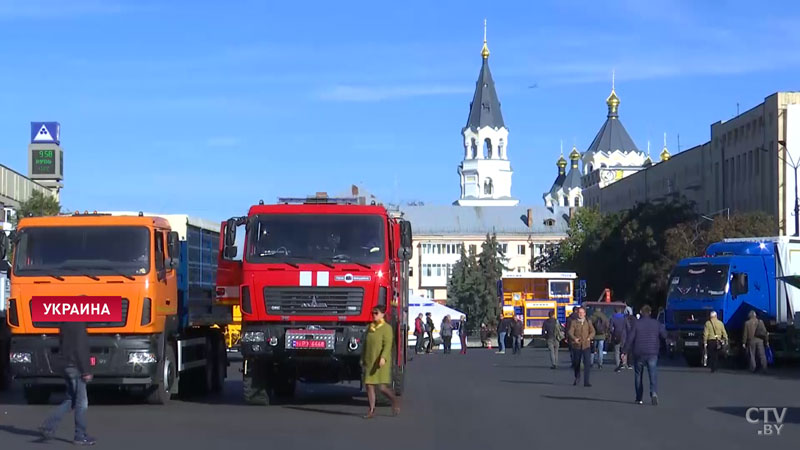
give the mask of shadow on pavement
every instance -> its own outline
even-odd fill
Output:
[[[545,385],[551,385],[555,384],[551,382],[539,381],[517,380],[499,380],[504,383],[519,384],[526,384]]]
[[[616,400],[595,398],[580,396],[560,396],[544,395],[541,397],[545,398],[557,400],[589,401],[596,402],[628,404],[632,405],[635,403],[628,401]]]
[[[38,438],[29,442],[33,443],[47,443],[48,441],[41,437],[41,433],[35,430],[24,429],[13,426],[5,425],[0,425],[0,432],[3,432],[16,435],[23,436],[35,437]],[[50,441],[57,441],[72,444],[72,441],[61,438],[53,437]]]
[[[351,412],[332,410],[318,408],[299,406],[285,406],[282,408],[288,409],[306,412],[312,412],[330,415],[360,417],[362,414]]]
[[[742,406],[740,407],[709,407],[710,410],[735,416],[744,419],[746,418],[747,410],[751,408],[750,406]],[[777,406],[778,414],[782,408],[786,408],[785,416],[783,418],[783,423],[800,424],[800,407],[791,407]],[[752,413],[752,418],[762,420],[763,418],[763,412],[756,413]],[[770,421],[774,422],[774,417],[770,411]],[[752,406],[755,407],[772,407],[770,406],[761,405],[759,406]]]

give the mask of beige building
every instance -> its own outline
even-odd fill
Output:
[[[505,264],[510,270],[520,272],[530,271],[530,258],[540,256],[547,244],[556,243],[565,238],[568,225],[569,208],[534,206],[496,207],[432,206],[402,206],[403,217],[411,222],[413,231],[414,254],[410,266],[409,286],[412,294],[442,302],[447,299],[447,283],[453,267],[460,258],[461,247],[469,254],[470,247],[474,247],[476,253],[480,253],[487,232],[496,234],[498,242],[506,258]]]
[[[709,214],[723,211],[738,212],[762,211],[775,217],[777,231],[782,235],[795,234],[795,167],[800,166],[800,92],[778,92],[765,98],[764,102],[732,119],[712,124],[710,141],[680,153],[668,159],[601,189],[599,207],[601,211],[611,212],[632,208],[636,203],[659,201],[671,195],[680,194],[695,202],[699,212]]]

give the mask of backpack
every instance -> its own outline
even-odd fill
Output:
[[[596,334],[606,334],[607,330],[608,330],[608,326],[607,322],[600,317],[599,316],[596,320],[594,325]]]

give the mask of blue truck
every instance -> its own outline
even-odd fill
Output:
[[[719,319],[724,323],[729,336],[730,348],[735,351],[741,349],[743,327],[749,312],[754,310],[765,323],[770,333],[770,344],[777,358],[797,358],[800,353],[800,335],[796,329],[800,319],[800,290],[785,281],[785,277],[800,274],[800,237],[776,237],[727,239],[710,245],[703,256],[683,259],[674,268],[669,278],[665,320],[666,327],[675,346],[674,351],[682,352],[689,365],[701,365],[703,355],[703,329],[711,311],[716,311]]]

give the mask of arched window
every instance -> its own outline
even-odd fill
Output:
[[[567,207],[568,205],[569,207],[568,203],[568,199],[567,197],[563,197],[562,200],[563,206]]]
[[[591,163],[585,166],[585,174],[587,174],[591,173],[593,169],[593,165]]]
[[[486,178],[484,182],[484,194],[487,195],[493,195],[493,182],[491,178]]]
[[[504,139],[500,138],[502,139],[499,139],[498,150],[498,157],[502,159],[506,158],[505,157],[504,143]]]
[[[492,157],[492,147],[491,142],[489,138],[486,138],[484,141],[483,157],[491,159]]]
[[[478,150],[477,143],[475,138],[472,138],[471,143],[471,157],[472,159],[476,159]]]
[[[573,204],[574,202],[574,207],[579,207],[580,205],[579,197],[576,196],[574,199]]]

